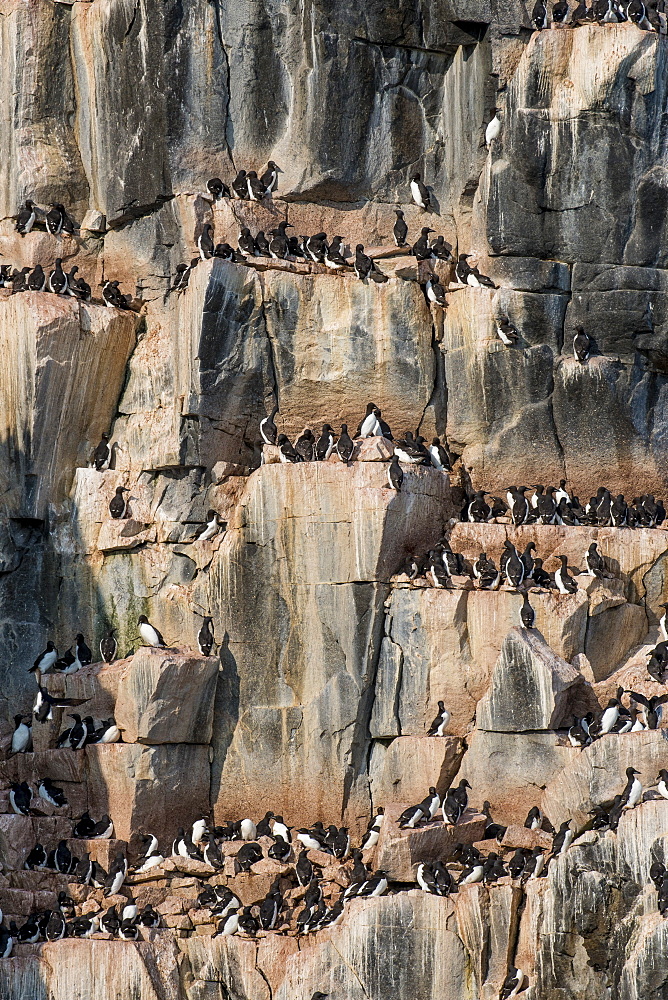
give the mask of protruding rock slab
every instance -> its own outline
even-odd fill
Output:
[[[415,880],[415,866],[422,861],[446,859],[458,843],[473,843],[483,838],[487,820],[485,816],[468,809],[456,827],[444,825],[440,814],[431,824],[411,830],[400,830],[397,824],[398,817],[410,803],[405,802],[389,806],[386,810],[377,849],[375,865],[386,872],[391,880],[402,882],[411,882]]]
[[[639,777],[645,789],[655,784],[659,770],[667,766],[668,756],[668,729],[604,736],[583,750],[578,752],[568,765],[549,782],[542,798],[541,808],[555,826],[572,817],[575,828],[582,828],[589,817],[589,812],[593,807],[613,800],[615,795],[621,794],[626,783],[626,768],[631,766],[640,772]]]
[[[585,681],[577,670],[554,653],[537,631],[516,627],[508,633],[492,675],[490,689],[478,705],[477,721],[480,729],[497,732],[520,732],[556,729],[573,714],[573,705],[584,697]]]
[[[89,796],[89,810],[95,819],[106,813],[113,819],[115,837],[129,841],[135,831],[149,830],[157,836],[161,844],[173,837],[179,827],[209,813],[209,751],[207,746],[182,744],[167,744],[151,747],[134,744],[91,745],[86,749]]]
[[[447,791],[458,768],[465,748],[460,738],[452,736],[440,737],[420,737],[406,736],[396,738],[387,748],[378,743],[373,746],[370,767],[374,807],[405,802],[416,787],[427,789],[433,784],[441,796]]]
[[[170,743],[209,744],[211,738],[215,693],[219,662],[217,658],[144,647],[127,661],[119,681],[115,717],[125,742],[156,745]]]

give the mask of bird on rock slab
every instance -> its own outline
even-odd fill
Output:
[[[150,623],[146,615],[140,615],[137,623],[140,636],[143,639],[145,644],[153,647],[166,648],[165,640],[157,628]]]

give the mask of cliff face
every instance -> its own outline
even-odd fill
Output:
[[[356,844],[375,808],[386,806],[388,821],[370,864],[391,874],[394,895],[350,901],[340,926],[306,936],[269,933],[253,939],[213,937],[215,919],[195,902],[211,871],[182,859],[131,885],[138,902],[158,906],[164,926],[135,943],[97,939],[19,945],[0,965],[0,996],[13,999],[290,1000],[321,990],[335,998],[495,999],[511,966],[523,968],[531,999],[663,996],[666,931],[648,875],[651,860],[665,860],[666,802],[656,797],[623,814],[616,832],[587,831],[540,879],[466,886],[446,900],[416,889],[416,865],[448,854],[458,841],[442,826],[400,835],[395,822],[403,807],[466,777],[473,789],[458,839],[479,845],[485,834],[484,803],[508,830],[503,851],[536,846],[522,822],[538,804],[556,827],[570,817],[581,832],[592,808],[620,793],[631,764],[647,788],[665,764],[665,729],[606,736],[582,752],[565,737],[573,716],[599,710],[620,685],[650,695],[664,692],[644,671],[667,592],[665,530],[460,523],[459,475],[489,490],[564,479],[584,502],[601,483],[628,496],[662,492],[667,479],[668,313],[666,266],[666,36],[625,24],[532,31],[526,6],[459,0],[421,4],[113,0],[3,0],[0,23],[0,138],[0,254],[18,268],[61,258],[98,290],[112,277],[142,305],[127,312],[40,293],[0,294],[0,671],[3,718],[31,709],[35,685],[27,669],[50,637],[63,650],[81,630],[94,650],[109,626],[117,630],[120,660],[47,681],[50,692],[83,701],[85,714],[117,720],[124,742],[77,752],[53,749],[66,718],[33,727],[34,751],[0,764],[0,785],[48,776],[66,788],[70,807],[31,817],[15,816],[0,789],[0,908],[19,922],[66,890],[91,913],[102,894],[56,874],[21,870],[36,838],[53,848],[84,809],[113,818],[114,840],[85,843],[106,868],[118,848],[136,857],[139,833],[151,831],[167,854],[178,827],[210,814],[216,824],[273,810],[293,825],[346,823]],[[552,572],[562,552],[581,571],[587,546],[597,540],[611,575],[578,578],[578,592],[532,591],[537,630],[520,628],[521,597],[509,588],[481,592],[461,577],[453,590],[440,590],[399,573],[407,555],[427,552],[444,535],[471,562],[483,550],[497,562],[507,537],[521,550],[531,540]],[[388,443],[366,441],[353,463],[262,464],[259,422],[277,404],[279,429],[294,438],[306,426],[357,424],[372,398],[396,433],[440,434],[458,461],[454,475],[408,467],[400,493],[387,489]],[[247,265],[215,259],[197,264],[184,294],[167,294],[177,266],[196,255],[194,235],[209,221],[217,241],[237,242],[240,225],[267,232],[283,220],[298,234],[326,231],[373,248],[387,283],[364,282],[318,265],[259,258]],[[403,208],[413,241],[427,224],[492,278],[495,288],[456,287],[450,263],[437,263],[448,307],[427,303],[415,258],[392,249],[394,208]],[[210,202],[205,181],[264,165],[270,157],[283,168],[273,200]],[[290,866],[264,858],[248,876],[235,874],[231,853],[219,878],[251,906],[280,878],[294,908]],[[16,234],[13,219],[26,196],[43,206],[62,201],[78,225],[75,235]],[[140,613],[162,630],[171,650],[135,652]],[[409,178],[419,170],[429,185],[434,208],[427,215],[410,203]],[[193,654],[203,614],[214,618],[216,657]],[[116,444],[110,470],[90,468],[92,450],[107,430]],[[111,520],[108,502],[118,486],[129,487],[130,518]],[[425,735],[442,698],[452,714],[447,738]],[[571,338],[582,324],[593,342],[586,365],[574,359]],[[496,105],[504,110],[501,135],[487,150],[483,133]],[[505,348],[495,331],[503,314],[518,328],[518,344]],[[211,508],[226,526],[213,540],[196,540]],[[347,874],[323,858],[328,893],[347,885]]]

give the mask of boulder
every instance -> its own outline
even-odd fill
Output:
[[[585,681],[577,670],[554,653],[536,630],[514,627],[507,635],[492,675],[490,689],[478,705],[477,722],[479,729],[497,732],[521,732],[556,729],[571,719],[578,704],[586,702]]]
[[[219,665],[218,658],[144,647],[124,663],[118,685],[115,717],[125,742],[151,744],[208,744],[211,738],[216,684]]]

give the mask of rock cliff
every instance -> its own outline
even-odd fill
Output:
[[[649,869],[667,858],[668,803],[656,790],[657,775],[668,763],[665,728],[604,735],[583,749],[567,738],[574,717],[597,716],[620,687],[648,698],[666,691],[645,670],[668,594],[668,535],[665,528],[461,522],[466,484],[504,496],[508,486],[565,481],[584,503],[603,482],[614,494],[663,496],[668,476],[668,279],[666,275],[666,35],[628,22],[533,30],[530,5],[462,0],[379,4],[197,0],[1,0],[0,255],[15,267],[75,265],[93,290],[93,301],[0,287],[0,716],[0,902],[5,924],[57,906],[58,892],[69,892],[80,916],[135,901],[156,908],[161,924],[125,941],[106,934],[16,945],[0,963],[0,996],[9,1000],[309,1000],[316,990],[335,1000],[498,1000],[509,971],[520,967],[527,1000],[629,1000],[665,996],[667,931]],[[206,817],[212,828],[272,810],[294,828],[342,823],[356,847],[380,806],[386,811],[380,838],[363,860],[389,877],[389,895],[349,899],[340,923],[309,934],[297,933],[296,844],[283,860],[268,856],[238,871],[239,840],[224,841],[220,868],[171,853],[178,829]],[[307,426],[356,427],[372,398],[398,437],[408,430],[448,443],[454,471],[405,465],[401,490],[387,488],[391,444],[377,437],[357,444],[354,461],[284,464],[259,435],[259,421],[278,406],[277,427],[293,440]],[[177,266],[192,260],[203,225],[236,246],[241,226],[267,233],[284,220],[296,234],[341,233],[347,252],[363,242],[388,280],[376,283],[302,259],[201,260],[183,293],[169,293]],[[531,589],[536,628],[523,627],[516,588],[480,589],[465,572],[444,589],[405,571],[407,558],[429,552],[444,539],[470,566],[482,551],[497,564],[509,538],[521,553],[531,540],[549,573],[565,554],[578,590]],[[569,819],[576,839],[539,878],[496,878],[438,897],[418,887],[418,865],[441,859],[459,877],[472,844],[486,856],[552,848],[552,835],[523,825],[534,806],[558,828]],[[108,869],[118,851],[135,861],[146,833],[156,836],[165,861],[110,895],[63,872],[24,868],[36,841],[52,851],[60,841]],[[46,693],[72,703],[32,726],[32,751],[11,754],[12,717],[31,713],[37,684],[28,669],[50,638],[62,653],[81,631],[93,650],[93,663],[73,673],[43,675]],[[278,928],[247,937],[215,933],[220,918],[200,895],[207,887],[234,892],[243,906],[259,905],[277,883],[287,903]],[[396,209],[403,209],[413,243],[423,225],[446,237],[454,260],[433,265],[446,291],[446,308],[429,301],[417,259],[391,240]],[[273,199],[212,201],[206,180],[262,167],[271,157],[282,169]],[[441,797],[464,778],[470,785],[468,807],[455,826],[435,821],[401,831],[398,818],[433,786]],[[26,197],[45,207],[62,201],[75,223],[75,233],[16,232],[15,217]],[[118,724],[120,742],[58,749],[58,738],[73,712]],[[638,771],[646,796],[610,829],[592,829],[592,811],[622,793],[630,765]],[[68,805],[12,810],[10,787],[48,778],[64,790]],[[311,849],[330,906],[351,881],[351,864]],[[457,284],[453,263],[467,252],[494,287]],[[113,822],[112,836],[75,838],[72,825],[84,813]],[[104,308],[99,286],[115,277],[134,308]],[[167,648],[144,648],[136,630],[143,614],[164,634]],[[410,178],[419,171],[430,189],[430,213],[411,203]],[[103,432],[112,444],[110,467],[97,471],[90,459]],[[199,655],[197,637],[204,615],[213,619],[213,655]],[[573,334],[582,324],[592,343],[585,365],[573,357]],[[113,627],[119,646],[114,663],[100,663],[99,641]],[[596,541],[607,573],[587,576],[583,555]],[[108,503],[119,486],[127,488],[128,516],[112,519]],[[441,699],[450,712],[446,736],[427,735]],[[517,328],[517,343],[505,347],[495,331],[503,315]],[[502,108],[502,133],[487,147],[484,128]],[[222,527],[212,538],[198,537],[214,510]]]

